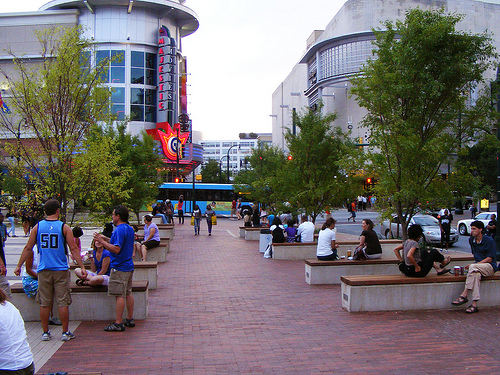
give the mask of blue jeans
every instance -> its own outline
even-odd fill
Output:
[[[165,215],[163,214],[158,213],[154,216],[157,217],[161,217],[162,219],[163,224],[167,224],[168,222],[168,221]]]

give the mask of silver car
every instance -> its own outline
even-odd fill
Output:
[[[425,242],[432,244],[441,244],[441,232],[438,219],[430,215],[420,214],[415,214],[410,221],[409,226],[416,224],[420,225],[424,232]],[[394,216],[391,224],[389,220],[385,220],[381,223],[380,234],[386,238],[395,238],[402,236],[402,228],[400,223],[398,225],[397,216]],[[455,228],[451,227],[450,230],[450,245],[451,245],[457,242],[459,238],[459,234]]]

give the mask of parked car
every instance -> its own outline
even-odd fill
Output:
[[[473,219],[466,219],[458,221],[457,226],[457,228],[458,232],[462,235],[466,235],[470,234],[470,225],[473,221],[478,220],[483,222],[485,226],[486,227],[491,219],[491,215],[496,215],[496,212],[484,212],[477,214],[475,218]]]
[[[432,244],[441,244],[441,231],[439,226],[439,222],[433,215],[417,214],[410,220],[409,226],[416,224],[420,225],[424,232],[425,242]],[[402,236],[402,229],[401,224],[398,224],[397,216],[394,215],[391,223],[387,220],[385,220],[381,223],[380,232],[385,238],[396,238]],[[450,230],[450,245],[452,245],[458,241],[459,235],[456,229],[452,227]]]

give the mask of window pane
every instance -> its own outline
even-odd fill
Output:
[[[116,114],[116,119],[119,121],[124,120],[125,116],[125,106],[123,105],[112,104],[112,112],[115,116]]]
[[[134,88],[132,88],[131,91],[131,104],[144,104],[144,89]]]
[[[143,115],[144,106],[138,105],[132,105],[131,108],[131,114],[130,112],[131,120],[134,121],[144,121],[144,113]]]
[[[112,67],[111,70],[111,83],[124,83],[125,81],[125,68],[123,67]]]
[[[102,83],[109,83],[109,68],[105,68],[100,72],[99,76]]]
[[[154,90],[146,89],[145,98],[145,104],[149,105],[153,105],[155,104],[156,90]]]
[[[145,121],[150,122],[156,122],[156,107],[154,106],[146,106],[145,109]]]
[[[148,69],[146,69],[146,84],[155,86],[156,84],[156,70]]]
[[[121,50],[112,50],[111,53],[111,66],[125,66],[125,51]]]
[[[133,51],[131,53],[131,66],[134,67],[144,67],[144,54],[143,52]]]
[[[144,84],[144,69],[142,68],[132,68],[131,71],[131,83],[134,84]]]
[[[155,69],[155,71],[157,67],[156,62],[156,54],[148,53],[146,53],[146,68]]]
[[[125,103],[125,88],[119,87],[114,87],[113,90],[111,97],[112,102],[115,103]]]

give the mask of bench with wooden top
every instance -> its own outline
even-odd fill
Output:
[[[147,250],[147,254],[146,257],[147,261],[155,261],[161,263],[166,262],[167,255],[170,251],[170,239],[168,238],[166,239],[161,239],[159,246]],[[135,263],[141,261],[141,254],[137,251],[134,260]]]
[[[398,267],[399,259],[390,259],[354,260],[343,259],[334,261],[321,261],[316,258],[305,260],[305,279],[307,283],[312,285],[327,284],[340,284],[340,280],[341,276],[361,275],[397,275],[401,274]],[[451,255],[452,262],[446,267],[451,268],[454,266],[464,266],[474,262],[472,255]]]
[[[438,276],[435,273],[422,278],[414,278],[401,275],[375,275],[341,276],[341,292],[342,308],[350,312],[373,311],[414,310],[441,309],[451,309],[456,307],[451,305],[452,300],[458,297],[463,290],[466,275],[456,276],[449,274]],[[482,278],[480,289],[481,297],[480,306],[500,306],[500,274]]]
[[[71,283],[71,291],[72,303],[69,307],[70,319],[87,321],[94,320],[114,320],[116,315],[115,312],[115,297],[107,295],[107,287],[103,286],[96,287],[86,286],[81,286]],[[12,303],[17,307],[25,321],[40,321],[39,306],[35,301],[35,298],[28,298],[23,289],[22,283],[15,283],[11,285]],[[133,287],[132,291],[134,298],[134,319],[141,320],[148,318],[148,281],[133,281]]]
[[[316,257],[317,246],[317,242],[310,242],[306,243],[296,242],[291,243],[273,243],[273,253],[272,258],[279,260],[304,260]],[[392,259],[396,259],[393,250],[393,249],[403,242],[400,240],[389,239],[379,240],[382,248],[382,258]],[[345,241],[339,242],[338,240],[335,244],[339,245],[337,252],[338,256],[346,256],[347,252],[349,249],[353,252],[355,248],[359,245],[359,241]]]
[[[134,261],[134,272],[133,279],[138,281],[141,280],[148,280],[148,289],[157,289],[158,269],[158,261]],[[75,282],[78,278],[73,270],[79,267],[74,263],[70,265],[71,275],[71,282]],[[90,271],[90,264],[86,265],[86,269]]]
[[[261,229],[270,229],[267,227],[243,227],[245,232],[244,239],[245,237],[245,240],[255,241],[259,241],[260,239],[260,233]]]

